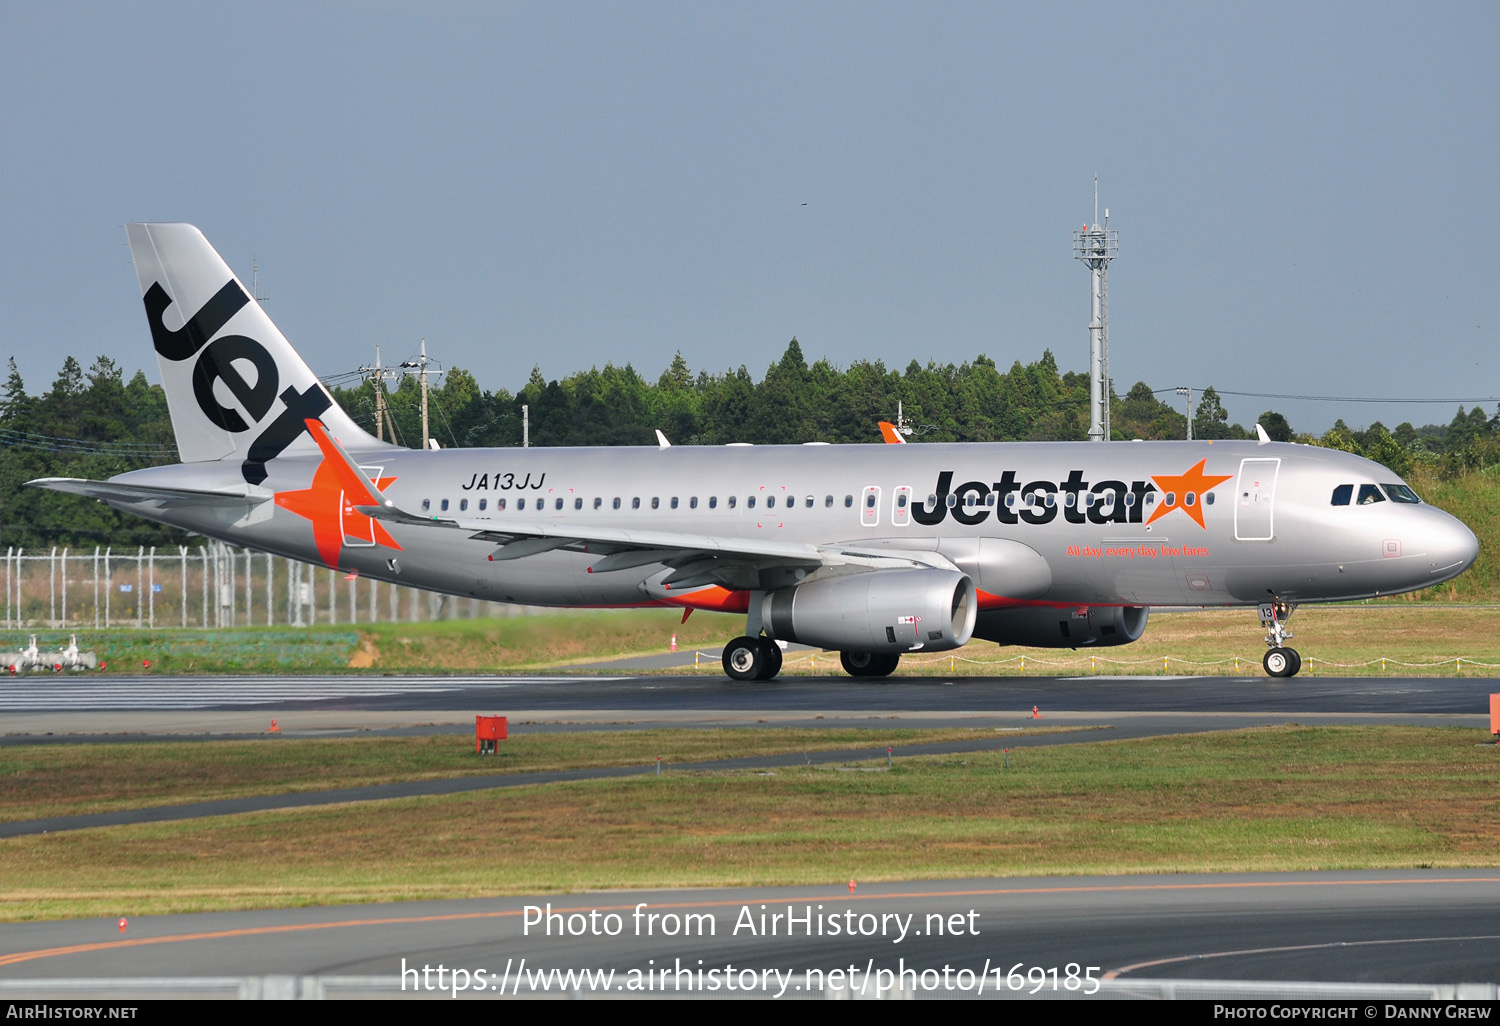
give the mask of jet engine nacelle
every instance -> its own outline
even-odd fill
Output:
[[[1025,607],[984,611],[979,615],[974,636],[1000,644],[1055,648],[1101,647],[1127,644],[1140,638],[1146,627],[1149,608],[1137,606],[1074,606],[1057,608],[1041,607]]]
[[[767,594],[762,607],[763,621],[771,637],[837,650],[866,653],[897,653],[921,649],[937,651],[955,649],[967,643],[973,634],[977,608],[975,585],[965,573],[940,569],[900,569],[853,573],[812,580]]]

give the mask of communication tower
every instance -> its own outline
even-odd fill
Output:
[[[1074,256],[1091,269],[1092,313],[1090,327],[1090,426],[1088,435],[1089,441],[1105,441],[1110,439],[1110,385],[1108,352],[1107,273],[1109,264],[1118,254],[1117,231],[1108,228],[1109,211],[1106,207],[1103,222],[1098,219],[1097,177],[1095,183],[1095,218],[1093,223],[1074,233]]]

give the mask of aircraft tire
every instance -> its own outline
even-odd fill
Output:
[[[1287,676],[1290,677],[1296,676],[1300,671],[1302,664],[1300,653],[1293,649],[1285,649],[1292,662],[1292,667]]]
[[[764,651],[764,668],[756,679],[768,680],[775,677],[780,671],[783,661],[783,654],[781,648],[773,639],[763,637],[759,639]]]
[[[762,646],[761,639],[753,639],[746,636],[741,636],[733,640],[724,647],[722,655],[722,663],[724,671],[732,680],[743,681],[764,679],[761,675],[769,661],[769,657]]]
[[[1270,648],[1263,658],[1263,667],[1269,676],[1281,678],[1292,676],[1300,667],[1300,660],[1294,650],[1283,648]]]
[[[894,671],[899,663],[899,653],[885,654],[844,651],[840,653],[841,664],[847,673],[855,677],[880,677],[887,676]]]

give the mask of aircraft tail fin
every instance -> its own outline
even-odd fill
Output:
[[[187,463],[239,458],[245,481],[255,485],[266,479],[265,462],[283,454],[315,454],[320,450],[305,425],[309,419],[319,420],[348,448],[361,450],[386,447],[357,426],[340,407],[196,226],[178,223],[134,223],[126,226],[181,459]]]

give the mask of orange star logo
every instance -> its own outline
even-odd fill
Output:
[[[1146,521],[1148,525],[1173,510],[1181,510],[1191,517],[1200,527],[1207,530],[1202,510],[1204,498],[1211,489],[1221,483],[1230,479],[1233,475],[1205,475],[1204,470],[1206,463],[1206,457],[1184,474],[1175,476],[1159,476],[1153,475],[1152,479],[1162,491],[1165,499]]]
[[[308,488],[275,493],[275,504],[312,522],[315,546],[324,565],[335,569],[347,538],[367,539],[377,544],[400,550],[400,546],[381,524],[356,510],[349,500],[345,477],[350,471],[331,445],[321,422],[308,420],[309,430],[324,452],[325,458],[319,465]],[[383,477],[374,482],[375,488],[381,492],[397,478]],[[360,490],[355,494],[362,502],[369,485],[359,482],[352,482]]]

